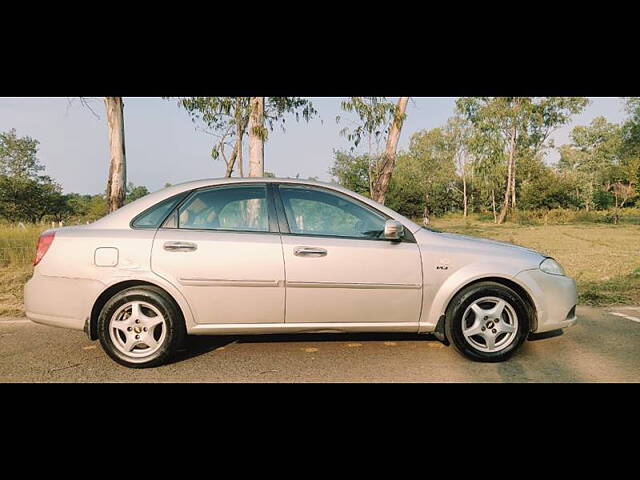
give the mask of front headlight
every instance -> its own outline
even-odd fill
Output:
[[[558,262],[551,258],[547,258],[543,260],[539,266],[540,270],[546,273],[556,275],[566,275],[562,267]]]

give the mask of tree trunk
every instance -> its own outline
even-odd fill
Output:
[[[225,157],[226,165],[225,177],[229,178],[233,175],[232,174],[237,156],[237,142],[233,150],[230,158],[228,162]]]
[[[237,161],[239,165],[240,176],[243,177],[242,158],[242,138],[246,127],[242,125],[236,128],[236,134],[237,136],[235,145],[229,160],[227,164],[225,175],[228,178],[232,176],[232,173]]]
[[[514,162],[515,138],[515,128],[512,129],[510,143],[509,154],[507,170],[507,178],[504,202],[499,215],[497,224],[502,224],[506,217],[509,206],[509,202],[512,185],[512,181]]]
[[[250,97],[250,113],[248,126],[249,146],[249,177],[264,177],[264,97]],[[247,202],[247,217],[249,225],[253,227],[257,227],[259,222],[260,212],[260,203],[258,199],[252,199]]]
[[[113,212],[124,205],[126,190],[126,161],[124,127],[123,106],[122,97],[105,97],[104,101],[106,106],[109,140],[109,149],[110,161],[109,174],[107,186],[107,202],[108,212]]]
[[[389,133],[381,167],[376,173],[372,191],[372,198],[379,203],[384,204],[386,194],[388,190],[390,180],[395,167],[397,146],[400,135],[407,103],[409,97],[399,97]]]
[[[516,176],[516,159],[514,154],[512,162],[511,189],[511,193],[512,197],[511,204],[512,209],[515,210],[516,208],[516,180],[515,182]]]
[[[465,167],[463,163],[462,168],[463,192],[464,213],[463,214],[465,218],[466,218],[468,214],[467,197],[467,189],[466,178]]]
[[[497,223],[502,224],[506,217],[507,212],[509,205],[510,196],[511,180],[511,169],[512,167],[511,162],[511,158],[508,161],[508,166],[507,179],[504,199],[503,204],[501,208]]]
[[[264,177],[264,97],[251,97],[250,102],[250,114],[248,126],[249,132],[249,177]]]
[[[492,189],[492,207],[493,211],[494,223],[498,223],[496,210],[495,193],[495,189]]]
[[[429,195],[427,191],[425,194],[425,203],[423,211],[423,225],[428,225],[429,221],[429,210],[428,206],[429,202]]]
[[[237,159],[239,166],[239,176],[242,177],[244,176],[243,167],[243,160],[242,143],[244,132],[246,125],[242,120],[241,101],[239,97],[236,100],[236,142]]]

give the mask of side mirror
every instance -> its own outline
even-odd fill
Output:
[[[404,235],[404,229],[403,225],[399,222],[394,220],[388,220],[385,222],[384,233],[384,238],[390,240],[399,241]]]

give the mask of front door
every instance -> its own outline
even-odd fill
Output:
[[[268,201],[265,184],[253,184],[219,186],[197,190],[171,215],[157,233],[152,248],[152,270],[176,286],[185,296],[194,314],[196,323],[283,323],[285,294],[282,248],[273,210]]]
[[[417,244],[410,239],[393,242],[382,238],[386,216],[370,207],[338,192],[318,187],[281,184],[278,188],[279,215],[286,217],[286,225],[281,225],[282,240],[286,274],[286,323],[369,323],[374,322],[415,323],[419,321],[422,299],[422,275],[420,255]]]

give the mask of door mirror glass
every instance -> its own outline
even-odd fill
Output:
[[[394,220],[386,220],[384,227],[384,238],[397,241],[401,239],[404,235],[404,229],[403,225],[399,222]]]

